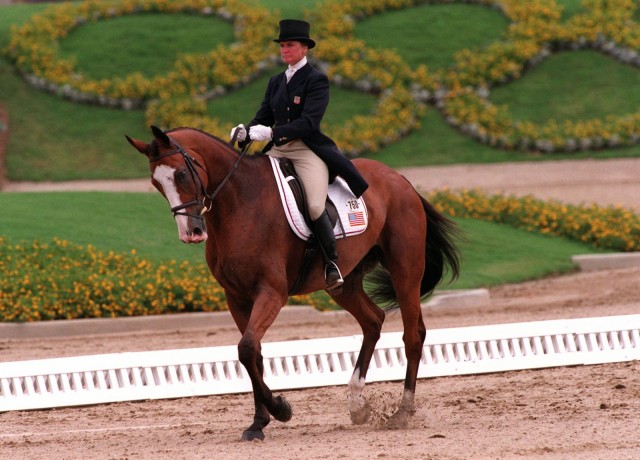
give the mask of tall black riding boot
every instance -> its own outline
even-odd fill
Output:
[[[335,237],[329,217],[325,209],[321,216],[313,222],[313,228],[315,236],[320,244],[321,249],[325,264],[325,270],[326,290],[331,291],[343,285],[344,281],[336,262],[338,260]]]

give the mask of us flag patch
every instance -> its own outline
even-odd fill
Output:
[[[348,215],[349,223],[351,227],[362,225],[364,225],[364,213],[361,211],[357,212],[350,212]]]
[[[295,104],[299,104],[301,103],[301,99],[300,96],[295,96],[293,100],[294,105]]]

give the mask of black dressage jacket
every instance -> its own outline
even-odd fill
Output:
[[[330,176],[339,175],[345,180],[354,194],[359,198],[369,186],[352,163],[338,148],[334,141],[320,131],[320,124],[329,103],[329,82],[327,77],[308,63],[296,71],[288,84],[284,71],[270,78],[263,101],[255,116],[247,126],[247,132],[250,127],[258,124],[272,127],[273,139],[262,151],[267,152],[273,145],[280,146],[295,140],[301,140],[328,165]]]

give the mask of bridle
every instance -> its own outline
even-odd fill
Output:
[[[167,136],[174,145],[176,149],[149,160],[152,163],[169,156],[181,154],[191,178],[196,194],[194,199],[186,203],[175,206],[170,209],[174,216],[182,215],[204,221],[203,215],[212,209],[214,199],[235,170],[242,158],[246,153],[252,141],[250,140],[246,143],[234,164],[225,177],[211,194],[207,193],[203,180],[198,168],[204,172],[206,171],[197,159],[191,156],[171,137]],[[202,207],[199,214],[187,213],[186,209],[196,205],[201,205]],[[236,129],[230,142],[231,146],[234,146],[238,134]]]

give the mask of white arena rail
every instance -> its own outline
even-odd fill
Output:
[[[251,388],[246,372],[237,359],[237,348],[233,346],[110,354],[0,363],[0,412],[138,400],[158,399],[249,392]],[[419,373],[420,378],[495,372],[548,367],[595,364],[628,361],[640,359],[640,315],[626,315],[432,330],[428,330]],[[361,336],[283,342],[264,343],[265,379],[272,389],[293,389],[346,384],[350,378],[362,340]],[[368,382],[402,380],[405,373],[405,359],[401,333],[387,333],[382,335],[373,358],[368,377]]]

